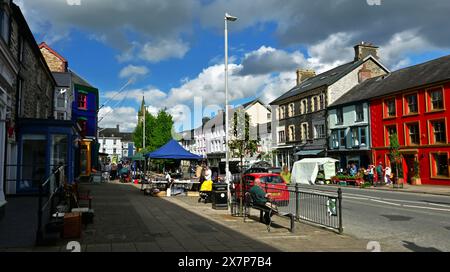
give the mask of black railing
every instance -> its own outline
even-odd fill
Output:
[[[56,210],[55,205],[55,196],[62,196],[59,194],[64,194],[65,170],[65,166],[60,166],[44,181],[39,185],[38,208],[38,223],[36,235],[36,245],[40,245],[43,243],[45,236],[44,232],[45,226],[49,223],[53,216],[53,214]]]
[[[308,191],[301,189],[299,185],[291,186],[285,186],[281,184],[262,183],[262,187],[266,193],[270,193],[272,198],[272,202],[276,205],[279,212],[283,214],[290,214],[295,216],[296,220],[335,230],[343,234],[342,207],[342,192],[340,188],[337,192],[326,192]],[[238,186],[237,190],[232,191],[232,215],[237,216],[242,215],[240,196],[243,196],[251,187],[246,185],[242,190]]]

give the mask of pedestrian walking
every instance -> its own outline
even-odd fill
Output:
[[[369,165],[368,172],[368,177],[369,181],[373,186],[374,180],[374,174],[375,170],[374,172],[375,166],[373,165]]]
[[[383,173],[384,171],[383,167],[382,162],[379,162],[379,164],[376,169],[377,176],[377,180],[380,185],[383,181],[384,177]]]
[[[117,163],[113,163],[111,167],[111,178],[112,180],[116,180],[117,176],[117,172],[118,168],[116,164]]]
[[[392,184],[391,177],[392,172],[391,168],[387,166],[385,169],[385,182],[387,185],[391,185]]]

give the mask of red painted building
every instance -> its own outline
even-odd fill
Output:
[[[387,76],[378,78],[366,83],[366,90],[374,97],[370,99],[370,105],[372,144],[372,158],[375,163],[382,162],[384,166],[390,165],[389,136],[396,133],[399,141],[403,167],[402,168],[405,183],[412,183],[418,169],[422,184],[439,185],[450,185],[450,135],[448,131],[450,124],[450,56],[442,58],[394,72]]]

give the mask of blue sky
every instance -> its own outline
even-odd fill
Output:
[[[119,124],[123,130],[132,131],[137,121],[137,111],[144,92],[150,111],[155,112],[162,108],[167,108],[177,122],[177,129],[188,129],[199,124],[202,113],[196,111],[204,110],[206,114],[217,111],[224,103],[224,88],[223,69],[224,47],[223,16],[226,11],[239,17],[238,21],[229,24],[230,66],[230,95],[236,104],[257,97],[266,102],[270,102],[294,86],[296,68],[315,69],[318,73],[353,60],[353,46],[361,41],[368,41],[380,46],[381,61],[392,70],[430,60],[450,53],[450,37],[437,29],[446,24],[450,4],[444,0],[430,0],[425,6],[422,1],[382,1],[380,6],[369,6],[365,0],[318,1],[294,0],[277,1],[199,0],[131,0],[127,1],[91,0],[70,1],[64,0],[15,0],[21,7],[38,42],[45,41],[69,61],[69,67],[81,75],[100,90],[102,104],[109,101],[99,115],[111,112],[100,125],[111,127]],[[135,80],[120,94],[115,93],[131,79]],[[194,99],[201,100],[202,107],[194,108]]]

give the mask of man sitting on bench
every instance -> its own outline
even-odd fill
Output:
[[[265,223],[269,224],[271,220],[271,218],[274,214],[278,213],[276,205],[272,204],[270,201],[271,196],[270,194],[265,192],[260,186],[255,183],[255,184],[249,191],[253,201],[253,205],[258,206],[266,210],[264,216]]]

